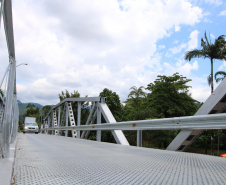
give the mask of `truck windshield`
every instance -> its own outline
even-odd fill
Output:
[[[26,126],[38,126],[37,123],[26,123]]]

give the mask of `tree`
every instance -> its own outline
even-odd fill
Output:
[[[39,125],[40,123],[39,119],[40,117],[40,108],[35,106],[35,105],[29,103],[26,108],[26,111],[24,115],[24,120],[26,116],[27,117],[35,117],[36,119],[36,121]]]
[[[47,115],[52,108],[50,105],[47,105],[43,107],[42,110],[44,113],[43,117],[47,116]]]
[[[205,39],[201,38],[201,45],[202,49],[196,49],[189,51],[185,54],[185,60],[189,60],[189,61],[193,58],[209,58],[211,63],[211,72],[209,77],[208,78],[208,82],[211,86],[211,93],[212,93],[214,88],[213,85],[213,63],[214,59],[222,59],[226,58],[226,43],[225,36],[223,35],[219,36],[212,45],[211,40],[209,41],[206,35],[206,31],[205,33],[204,38]]]
[[[147,119],[154,118],[156,113],[153,110],[153,109],[148,106],[147,98],[146,97],[146,93],[143,91],[144,87],[142,86],[138,88],[135,86],[134,86],[129,89],[131,90],[128,96],[128,99],[124,102],[125,104],[123,107],[123,119],[124,121],[141,120]],[[126,137],[131,145],[136,145],[136,139],[137,131],[124,131]],[[144,137],[145,133],[143,139],[144,142],[150,138]]]
[[[219,71],[215,73],[215,79],[217,83],[221,81],[223,81],[223,80],[226,76],[226,72],[224,71]],[[220,75],[221,75],[221,77],[216,77]]]
[[[150,91],[147,96],[147,100],[148,104],[146,104],[151,111],[155,112],[155,118],[167,118],[172,117],[189,116],[194,114],[197,110],[199,106],[198,102],[192,98],[190,94],[188,89],[191,87],[186,84],[191,81],[191,80],[184,77],[178,73],[176,73],[171,76],[167,76],[163,75],[163,76],[159,75],[157,79],[152,83],[148,84],[146,89]],[[146,146],[165,149],[176,135],[177,135],[178,131],[176,130],[158,130],[154,131],[144,131],[143,136],[144,146]]]
[[[124,120],[139,120],[146,119],[152,117],[152,113],[154,112],[150,111],[150,109],[147,109],[146,92],[143,91],[144,87],[142,86],[138,88],[135,86],[134,86],[129,89],[131,90],[128,96],[128,99],[123,103],[125,103],[124,110],[126,116],[124,116]]]
[[[74,90],[74,91],[75,92],[70,94],[68,90],[66,89],[64,94],[63,90],[60,95],[59,93],[59,97],[60,101],[62,101],[67,98],[79,98],[80,97],[80,93],[79,92]]]
[[[4,96],[4,94],[1,88],[0,90],[0,94],[3,98]]]
[[[198,107],[198,102],[191,97],[191,94],[189,94],[189,90],[187,90],[191,87],[186,84],[192,80],[190,79],[186,79],[188,78],[184,77],[178,73],[176,73],[172,75],[174,76],[167,76],[163,75],[163,76],[159,75],[157,79],[152,83],[148,84],[147,90],[151,91],[150,92],[147,97],[149,102],[149,106],[154,109],[155,109],[158,114],[158,118],[164,117],[166,118],[171,117],[188,116],[192,115],[198,110],[199,106]]]
[[[138,88],[135,86],[134,86],[129,89],[131,90],[128,96],[128,98],[131,97],[137,106],[140,102],[140,98],[142,97],[145,97],[146,95],[147,94],[143,91],[144,87],[142,86]]]
[[[98,95],[101,97],[106,97],[106,103],[111,111],[117,122],[123,121],[122,120],[122,107],[120,101],[120,99],[117,93],[110,90],[106,88]]]

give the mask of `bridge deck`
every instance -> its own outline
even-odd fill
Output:
[[[14,184],[92,184],[200,184],[225,184],[226,180],[226,159],[224,158],[210,156],[197,154],[176,152],[152,149],[134,147],[77,139],[39,134],[19,134],[17,140],[16,154],[14,167],[13,180]]]

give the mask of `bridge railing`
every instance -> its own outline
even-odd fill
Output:
[[[19,111],[17,103],[16,79],[16,62],[15,58],[14,39],[13,29],[12,10],[12,4],[11,0],[3,0],[1,1],[0,22],[3,14],[3,20],[8,50],[9,58],[9,64],[3,77],[0,88],[1,88],[3,80],[5,79],[5,75],[8,74],[8,79],[6,93],[2,96],[1,94],[0,99],[0,158],[8,157],[9,155],[9,149],[10,143],[14,141],[15,140],[18,126]]]

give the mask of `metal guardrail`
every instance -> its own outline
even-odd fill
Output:
[[[192,130],[206,129],[204,130],[213,129],[226,129],[226,113],[220,113],[222,114],[208,115],[196,116],[180,117],[161,119],[143,120],[135,121],[117,122],[113,123],[95,124],[86,125],[74,126],[62,127],[46,128],[41,129],[44,130],[78,130],[82,131],[83,130],[88,130],[92,131],[93,130],[181,130],[185,129]]]

